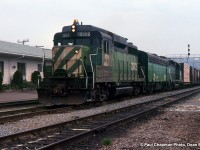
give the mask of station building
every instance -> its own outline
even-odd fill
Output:
[[[14,72],[17,70],[21,71],[23,75],[23,79],[27,81],[31,81],[31,76],[34,71],[39,71],[42,77],[43,75],[43,68],[44,60],[46,60],[46,65],[51,65],[52,54],[50,49],[43,49],[38,47],[34,47],[26,45],[19,44],[2,41],[0,41],[0,72],[2,72],[3,76],[3,84],[10,84],[12,80]]]

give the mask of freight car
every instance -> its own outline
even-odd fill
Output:
[[[191,66],[190,67],[190,74],[191,84],[194,85],[198,85],[199,83],[198,78],[199,80],[199,70],[198,70],[195,68]]]
[[[54,37],[54,46],[52,50],[53,61],[52,65],[53,67],[52,71],[54,75],[46,77],[41,85],[37,90],[39,101],[45,105],[60,104],[80,104],[89,101],[100,101],[120,95],[138,94],[144,92],[151,92],[155,90],[171,89],[182,82],[181,77],[181,66],[176,62],[164,57],[159,56],[138,50],[137,46],[136,46],[131,43],[127,42],[127,39],[106,30],[89,25],[79,25],[78,20],[74,20],[73,25],[63,27],[62,32],[56,33]]]
[[[190,76],[191,78],[190,73],[190,65],[186,63],[181,63],[182,77],[184,85],[190,85],[191,83],[191,81]]]

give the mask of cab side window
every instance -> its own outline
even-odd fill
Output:
[[[109,42],[105,40],[104,39],[103,46],[104,52],[105,54],[109,54]]]

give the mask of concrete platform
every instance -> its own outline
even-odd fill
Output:
[[[37,92],[35,91],[7,91],[9,92],[4,92],[0,93],[0,105],[1,103],[14,102],[21,101],[32,100],[36,100],[38,99]]]

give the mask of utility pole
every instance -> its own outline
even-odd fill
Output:
[[[29,39],[25,39],[27,40],[21,40],[23,41],[17,40],[18,43],[22,43],[24,46],[26,42],[29,42]]]
[[[43,51],[43,56],[42,67],[43,79],[45,75],[45,72],[44,74],[45,71],[45,65],[46,67],[45,60],[45,55],[44,48],[43,47],[45,46],[40,46],[36,45],[36,47],[41,48]]]

